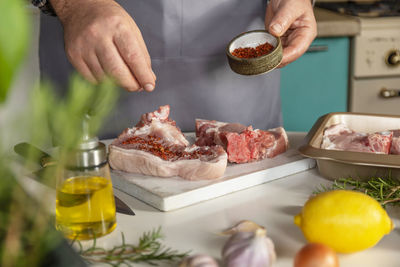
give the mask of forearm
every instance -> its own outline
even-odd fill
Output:
[[[55,12],[58,16],[62,15],[64,11],[66,6],[67,6],[69,1],[67,0],[48,0],[53,8]]]
[[[86,2],[91,0],[46,0],[49,1],[54,10],[56,14],[62,22],[66,20],[70,15],[75,6],[78,6],[84,3],[81,1],[85,1]]]
[[[86,1],[84,0],[35,0],[31,0],[31,3],[35,6],[39,8],[42,12],[48,15],[57,16],[63,19],[66,15],[66,10],[68,10],[70,6],[76,4],[76,3],[82,1]]]
[[[76,13],[82,10],[94,9],[93,8],[95,5],[98,9],[105,5],[106,9],[107,9],[110,3],[110,2],[115,3],[113,0],[46,0],[50,2],[55,12],[63,24]]]

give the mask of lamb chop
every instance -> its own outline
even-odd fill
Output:
[[[400,130],[393,130],[392,133],[393,131],[392,146],[391,144],[390,154],[400,155]]]
[[[222,145],[227,152],[229,162],[238,163],[244,163],[256,161],[266,158],[271,158],[286,151],[288,148],[288,138],[285,131],[282,127],[267,130],[253,129],[252,126],[247,126],[237,123],[229,123],[210,120],[196,119],[196,144],[200,146],[205,145],[209,146],[216,145]]]
[[[185,179],[191,180],[215,179],[222,176],[225,171],[227,164],[227,154],[221,146],[204,146],[190,145],[174,121],[169,118],[170,108],[168,104],[153,112],[143,114],[136,126],[125,130],[109,145],[109,161],[110,165],[113,169],[133,173],[138,173],[162,177],[166,177],[179,176]]]
[[[364,152],[382,154],[389,154],[391,147],[393,131],[380,132],[372,133],[362,133],[356,132],[349,128],[344,124],[336,124],[331,126],[324,130],[323,140],[320,148],[327,149],[348,151],[359,152]]]

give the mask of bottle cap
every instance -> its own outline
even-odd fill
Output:
[[[99,142],[98,138],[90,135],[89,127],[90,115],[86,114],[82,122],[82,128],[83,134],[82,139],[77,148],[71,152],[68,156],[67,167],[74,168],[89,168],[98,166],[103,164],[107,162],[107,155],[105,143]]]
[[[107,156],[105,143],[99,142],[97,138],[93,138],[89,140],[80,144],[78,149],[71,152],[68,157],[67,166],[73,168],[86,168],[95,167],[103,164],[107,162]]]

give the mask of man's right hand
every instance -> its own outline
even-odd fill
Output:
[[[150,91],[154,90],[156,77],[151,67],[151,60],[144,41],[140,31],[136,24],[129,14],[117,3],[111,0],[51,0],[51,3],[61,21],[64,28],[64,33],[65,49],[69,60],[76,69],[88,80],[94,82],[99,82],[107,75],[111,76],[122,87],[129,91],[139,91],[143,90]]]

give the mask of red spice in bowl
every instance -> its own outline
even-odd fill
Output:
[[[270,34],[265,30],[253,30],[240,34],[232,39],[228,44],[225,51],[230,68],[235,72],[242,75],[256,75],[269,72],[278,66],[282,59],[282,46],[280,38]]]
[[[237,57],[240,58],[254,58],[262,56],[270,53],[274,48],[274,46],[267,42],[266,43],[259,45],[255,48],[251,47],[244,47],[237,48],[233,51],[231,53],[232,55]]]

